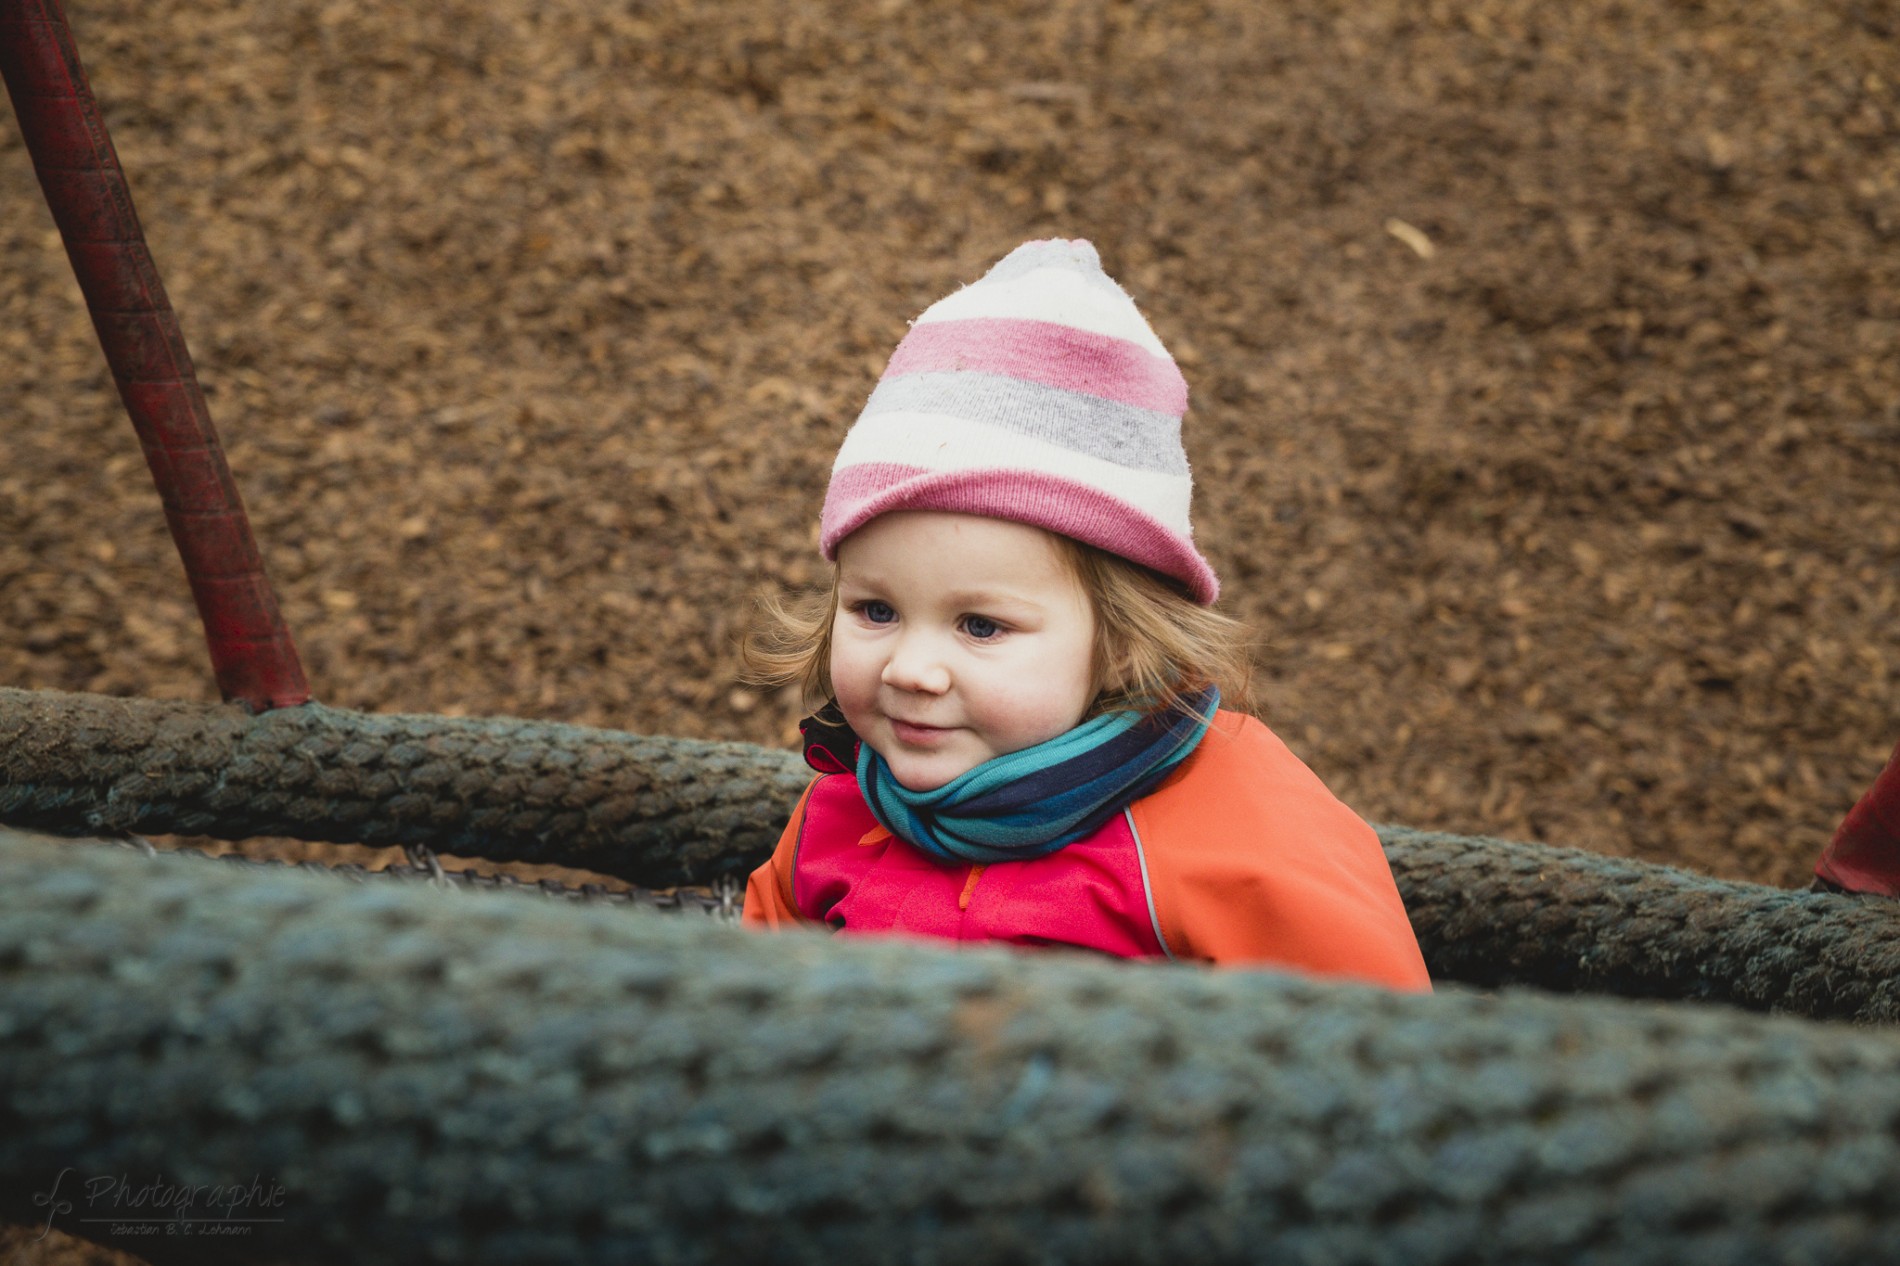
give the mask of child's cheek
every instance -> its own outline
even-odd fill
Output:
[[[1078,718],[1067,706],[1066,694],[1045,678],[1039,680],[1033,677],[1013,684],[1013,688],[990,692],[986,702],[988,726],[994,741],[1005,750],[1020,750],[1061,734],[1071,727]]]
[[[829,667],[833,690],[848,720],[855,725],[866,701],[866,687],[865,680],[870,672],[864,649],[849,630],[838,629],[834,631]]]

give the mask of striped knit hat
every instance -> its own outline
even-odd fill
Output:
[[[1195,600],[1211,605],[1219,590],[1215,573],[1193,545],[1189,517],[1191,476],[1179,434],[1188,388],[1176,365],[1125,291],[1105,274],[1090,242],[1055,239],[1021,245],[976,282],[927,308],[900,344],[835,460],[821,518],[820,550],[832,560],[842,539],[879,515],[900,510],[953,511],[1024,522],[1093,545],[1179,580]]]

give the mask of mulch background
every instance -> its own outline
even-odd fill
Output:
[[[830,459],[909,317],[1031,236],[1091,237],[1188,373],[1198,537],[1226,581],[1225,607],[1257,627],[1263,715],[1365,817],[1557,842],[1785,885],[1802,883],[1827,835],[1900,738],[1900,14],[1884,3],[1359,2],[970,4],[452,0],[419,7],[355,0],[72,0],[73,23],[314,685],[326,702],[377,710],[515,714],[674,734],[786,743],[800,706],[741,684],[734,644],[762,587],[816,583],[815,519]],[[211,699],[210,676],[177,561],[22,146],[0,126],[0,681],[11,686]]]
[[[783,744],[799,702],[740,682],[734,645],[761,588],[819,581],[812,531],[831,456],[908,319],[1027,237],[1088,236],[1189,373],[1198,537],[1227,583],[1226,607],[1257,627],[1263,715],[1364,816],[1525,837],[1794,885],[1900,735],[1900,189],[1898,12],[1885,4],[1196,4],[604,4],[511,0],[392,6],[359,0],[75,0],[71,18],[319,697],[365,709],[514,715]],[[19,138],[0,126],[0,682],[31,688],[214,698],[180,569]]]
[[[1883,6],[1420,4],[624,5],[502,0],[410,7],[360,2],[80,3],[71,6],[76,30],[315,686],[328,703],[386,710],[517,714],[676,734],[785,742],[799,705],[742,687],[734,647],[760,588],[819,580],[813,528],[830,458],[909,317],[1029,236],[1087,235],[1141,303],[1190,376],[1198,535],[1260,639],[1264,715],[1367,817],[1536,838],[1793,884],[1900,735],[1900,163],[1896,33]],[[195,617],[144,471],[17,136],[0,127],[0,681],[23,687],[211,698]]]

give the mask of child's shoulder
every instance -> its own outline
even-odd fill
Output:
[[[1329,795],[1320,780],[1263,721],[1249,714],[1223,710],[1218,712],[1192,757],[1182,765],[1181,780],[1199,783],[1236,780],[1255,787],[1264,776],[1277,783],[1288,782]],[[1164,788],[1177,781],[1171,778]]]
[[[798,828],[797,857],[807,863],[823,858],[841,856],[866,860],[874,856],[864,848],[891,839],[891,832],[878,821],[866,801],[856,776],[849,772],[837,773],[820,773],[810,786],[802,811],[794,820]]]
[[[1130,808],[1148,870],[1156,924],[1165,943],[1179,956],[1229,963],[1271,963],[1326,975],[1341,975],[1406,988],[1428,988],[1426,971],[1378,838],[1265,724],[1250,716],[1222,712],[1180,771]]]
[[[1327,848],[1347,836],[1358,842],[1372,833],[1360,818],[1332,794],[1322,781],[1264,722],[1248,714],[1220,711],[1195,751],[1175,773],[1135,804],[1137,822],[1178,840],[1225,841],[1232,847],[1250,847],[1267,838],[1281,842],[1281,846]]]

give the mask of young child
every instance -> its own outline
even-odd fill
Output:
[[[835,461],[821,519],[821,553],[835,564],[831,592],[801,609],[768,603],[773,626],[747,650],[762,681],[799,684],[829,703],[803,725],[807,761],[817,770],[771,858],[750,877],[743,918],[765,928],[811,923],[843,932],[1087,948],[1116,956],[1267,965],[1409,989],[1430,989],[1421,955],[1378,840],[1258,719],[1218,705],[1244,687],[1249,655],[1238,624],[1211,611],[1219,582],[1190,539],[1190,474],[1179,436],[1188,390],[1171,357],[1087,241],[1050,240],[1022,245],[976,282],[927,309],[902,341]]]

